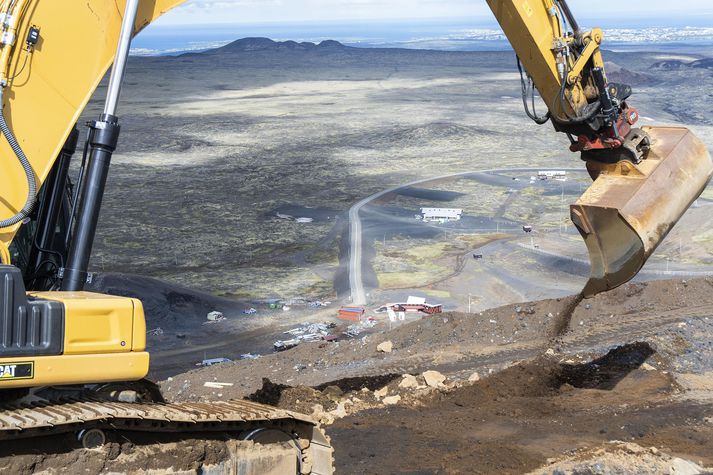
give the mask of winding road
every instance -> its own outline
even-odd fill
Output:
[[[354,204],[349,211],[350,233],[349,276],[351,303],[357,305],[363,305],[367,303],[362,274],[363,263],[362,225],[359,214],[361,209],[372,201],[390,193],[396,192],[401,189],[434,181],[481,173],[531,173],[544,170],[548,170],[551,168],[511,168],[476,170],[461,172],[434,177],[421,179],[386,189],[365,198]],[[560,170],[570,172],[587,172],[581,168],[556,168]]]

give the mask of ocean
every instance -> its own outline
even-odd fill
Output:
[[[472,19],[459,19],[412,22],[384,21],[364,23],[297,23],[210,25],[151,25],[137,36],[132,45],[132,55],[163,55],[205,50],[222,46],[239,38],[252,37],[265,37],[278,41],[288,40],[318,42],[329,39],[339,41],[349,46],[362,47],[391,47],[464,51],[479,51],[510,50],[509,44],[494,20]],[[653,43],[662,49],[682,47],[696,49],[712,48],[709,53],[713,55],[713,26],[708,18],[684,18],[680,19],[599,20],[593,19],[583,21],[582,26],[604,26],[606,36],[604,48],[620,50],[650,49]]]

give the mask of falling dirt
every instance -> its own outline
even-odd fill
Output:
[[[560,313],[555,323],[554,334],[554,339],[560,337],[568,331],[570,327],[572,316],[581,302],[585,299],[583,294],[579,294],[569,298],[572,300],[566,304],[564,308]]]

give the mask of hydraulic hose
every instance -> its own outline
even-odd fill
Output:
[[[535,95],[534,88],[531,92],[532,106],[532,113],[529,109],[527,101],[528,89],[523,72],[522,66],[518,56],[516,56],[518,69],[520,74],[523,106],[527,116],[539,125],[545,124],[550,118],[550,114],[549,110],[544,116],[538,116],[535,109]],[[532,84],[530,81],[530,88],[532,89]]]
[[[29,217],[36,203],[37,187],[34,172],[30,163],[9,127],[5,119],[3,108],[3,88],[0,86],[0,129],[5,137],[23,168],[27,179],[28,187],[28,196],[24,206],[14,217],[0,221],[0,228],[4,228],[12,226],[24,220]]]

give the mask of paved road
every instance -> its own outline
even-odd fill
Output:
[[[350,230],[349,282],[352,304],[363,305],[367,303],[366,294],[364,289],[362,272],[363,264],[362,224],[359,214],[361,209],[372,201],[400,189],[422,184],[433,181],[480,173],[529,173],[550,169],[548,168],[531,168],[510,168],[478,170],[462,172],[417,180],[409,183],[392,187],[374,194],[354,204],[349,210]],[[569,172],[587,172],[582,168],[558,168],[555,170],[561,170]]]

